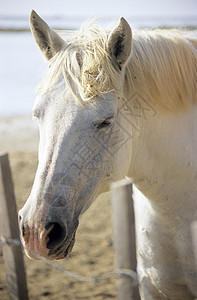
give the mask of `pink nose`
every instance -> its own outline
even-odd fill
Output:
[[[46,224],[45,229],[41,230],[38,229],[33,227],[34,226],[29,227],[29,225],[24,226],[21,221],[21,234],[23,239],[23,243],[25,247],[26,254],[30,257],[34,259],[39,259],[39,257],[36,257],[36,253],[37,254],[44,257],[49,257],[51,253],[55,254],[55,251],[58,247],[64,240],[66,236],[66,229],[64,225],[56,222]]]

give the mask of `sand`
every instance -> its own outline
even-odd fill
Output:
[[[111,211],[110,197],[108,195],[98,199],[81,218],[79,227],[76,238],[76,243],[72,252],[69,258],[56,262],[65,269],[84,276],[97,276],[108,272],[114,269],[114,260],[112,236]],[[1,118],[0,123],[0,152],[9,152],[10,161],[15,189],[15,193],[18,210],[22,207],[30,192],[34,177],[37,165],[38,129],[32,124],[31,117],[27,116],[17,117]],[[31,260],[24,255],[26,268],[29,297],[31,299],[52,299],[56,300],[63,299],[67,299],[71,300],[78,299],[116,299],[116,279],[112,277],[98,283],[91,283],[81,282],[65,275],[54,269],[50,266],[40,261]],[[5,300],[9,299],[7,291],[5,270],[2,249],[0,249],[0,299]]]

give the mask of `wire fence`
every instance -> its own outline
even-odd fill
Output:
[[[51,261],[29,249],[28,247],[25,247],[26,251],[27,250],[38,259],[42,261],[44,263],[49,265],[53,268],[67,276],[71,277],[79,281],[86,282],[91,282],[96,283],[105,280],[110,277],[117,276],[118,278],[121,277],[126,276],[131,278],[132,280],[132,286],[134,287],[138,286],[138,279],[137,274],[135,271],[127,269],[117,268],[104,274],[97,276],[93,277],[89,277],[83,276],[79,274],[73,273],[65,269],[52,261]],[[5,247],[3,246],[8,245],[12,246],[12,245],[21,247],[23,248],[22,244],[18,238],[12,239],[8,239],[2,236],[0,240],[0,248]]]
[[[22,264],[19,264],[19,255],[17,256],[17,250],[20,250],[21,256],[22,254],[21,248],[24,248],[36,258],[49,265],[56,270],[67,276],[71,277],[78,281],[98,283],[111,277],[120,278],[121,283],[119,289],[119,299],[139,299],[138,289],[139,283],[136,268],[136,261],[135,224],[135,220],[134,216],[131,183],[119,182],[114,185],[112,191],[113,191],[112,196],[113,199],[112,204],[113,219],[115,225],[114,229],[114,242],[116,258],[115,268],[109,272],[93,277],[83,276],[79,274],[73,273],[65,269],[56,263],[36,253],[27,247],[23,247],[19,237],[17,215],[15,206],[15,202],[12,183],[10,177],[10,171],[7,156],[1,157],[0,155],[0,168],[0,178],[1,210],[2,231],[2,235],[0,238],[0,249],[3,249],[5,264],[9,263],[7,280],[11,287],[9,291],[13,292],[13,273],[17,263],[20,269],[22,269]],[[194,257],[197,269],[197,221],[193,221],[191,224],[191,235]],[[28,294],[25,298],[21,290],[21,285],[18,289],[18,297],[13,299],[21,299],[19,291],[24,299],[28,299]],[[21,282],[23,281],[18,278],[20,274],[16,272],[16,281]],[[121,210],[121,218],[119,218],[120,212]],[[10,251],[6,251],[8,246]],[[133,257],[129,254],[133,252]],[[12,224],[15,219],[15,225]]]
[[[115,255],[116,259],[114,269],[104,274],[93,277],[83,276],[79,274],[73,273],[65,269],[56,263],[36,253],[27,247],[28,246],[23,247],[20,238],[17,214],[16,203],[14,193],[13,185],[9,163],[8,154],[4,155],[0,156],[0,189],[1,223],[2,231],[0,239],[0,249],[3,248],[3,254],[6,267],[7,281],[10,298],[15,297],[12,299],[28,299],[28,291],[23,257],[21,249],[24,248],[36,258],[49,265],[53,268],[65,275],[73,278],[79,281],[97,283],[110,277],[116,276],[119,280],[121,289],[119,289],[119,299],[139,299],[135,295],[135,290],[138,290],[138,281],[136,269],[135,225],[130,227],[134,230],[132,231],[128,230],[129,222],[134,225],[133,214],[133,205],[131,200],[132,190],[131,182],[121,182],[113,189],[118,188],[115,193],[113,211],[116,216],[114,216],[114,232],[116,232],[114,240]],[[121,209],[124,222],[117,219],[117,212]],[[129,255],[127,254],[133,251],[133,255]],[[121,223],[127,226],[120,226]],[[134,248],[130,246],[134,244]],[[118,256],[122,257],[120,260]]]

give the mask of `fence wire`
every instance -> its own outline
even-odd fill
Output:
[[[28,248],[23,246],[21,242],[18,238],[12,239],[8,239],[2,236],[0,239],[0,248],[4,247],[6,245],[12,245],[19,246],[22,248],[24,248],[33,254],[36,258],[49,265],[53,268],[62,273],[79,281],[86,282],[92,282],[96,283],[107,279],[107,278],[115,276],[120,278],[121,277],[126,276],[131,278],[132,280],[132,286],[135,287],[138,285],[138,281],[137,274],[135,271],[127,269],[117,269],[117,268],[104,274],[97,276],[93,277],[89,277],[83,276],[79,274],[73,273],[65,269],[52,261],[49,260],[42,256],[41,256]]]

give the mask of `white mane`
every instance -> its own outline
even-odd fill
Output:
[[[188,39],[178,32],[171,30],[137,30],[133,32],[132,49],[132,53],[125,72],[125,81],[124,85],[126,98],[135,91],[138,91],[142,97],[146,98],[152,104],[173,111],[183,107],[187,107],[191,101],[197,101],[197,41]],[[51,89],[54,83],[63,75],[67,84],[71,89],[76,98],[78,93],[83,99],[88,100],[95,96],[112,90],[117,93],[119,92],[117,83],[121,80],[119,73],[114,67],[111,61],[108,51],[108,36],[110,31],[92,23],[86,23],[80,30],[75,33],[70,35],[64,50],[56,55],[50,62],[50,69],[40,86],[44,91]],[[74,81],[75,87],[73,85]]]
[[[153,104],[167,109],[173,111],[183,107],[187,107],[192,100],[197,102],[197,40],[195,41],[195,45],[180,33],[180,32],[172,30],[154,30],[152,31],[136,31],[133,35],[133,46],[131,59],[126,71],[126,91],[127,95],[134,89],[141,93],[139,94],[144,97]]]

